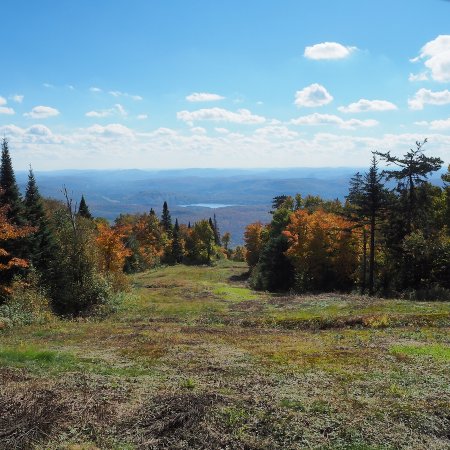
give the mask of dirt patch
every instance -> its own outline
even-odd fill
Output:
[[[10,378],[8,383],[0,385],[0,450],[25,450],[34,448],[36,444],[48,442],[52,437],[69,432],[73,434],[90,438],[98,436],[117,416],[117,411],[121,403],[125,402],[128,397],[125,388],[115,389],[105,382],[79,375],[56,380],[20,377]]]
[[[231,443],[228,437],[215,426],[212,417],[214,410],[226,404],[226,399],[218,394],[206,393],[184,393],[176,395],[168,394],[156,396],[141,407],[128,422],[124,424],[125,433],[134,444],[140,449],[218,449],[233,448],[237,449],[246,448],[236,442]]]

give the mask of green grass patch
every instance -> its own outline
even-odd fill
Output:
[[[397,354],[401,354],[409,356],[420,356],[431,357],[434,359],[446,361],[450,361],[450,346],[443,345],[439,344],[435,344],[431,345],[424,345],[420,346],[406,345],[396,345],[391,347],[391,352]]]
[[[213,293],[227,300],[234,301],[256,300],[260,298],[260,295],[249,289],[244,287],[240,287],[225,285],[217,287],[213,291]]]

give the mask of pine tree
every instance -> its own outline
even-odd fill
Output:
[[[179,226],[178,219],[176,219],[175,224],[173,231],[172,250],[172,257],[174,262],[177,263],[181,263],[183,259],[183,248],[180,236],[180,230]]]
[[[173,228],[171,217],[168,207],[167,203],[168,202],[164,201],[163,208],[163,210],[161,218],[161,223],[164,229],[170,238],[172,236]]]
[[[221,241],[220,232],[218,224],[216,217],[216,214],[214,214],[213,223],[213,227],[215,242],[216,245],[219,246],[221,245]]]
[[[87,219],[92,219],[93,217],[90,212],[87,204],[85,200],[84,195],[82,195],[79,206],[78,211],[78,215]]]
[[[32,169],[30,168],[24,201],[25,211],[25,217],[29,225],[35,227],[36,231],[27,239],[28,243],[28,247],[27,251],[30,262],[43,275],[44,279],[50,276],[49,272],[55,253],[55,242],[54,237],[50,229],[49,223],[45,213],[43,201],[40,195],[38,188]]]
[[[396,166],[398,170],[385,170],[384,174],[388,180],[393,179],[397,181],[397,190],[405,200],[406,218],[406,234],[409,234],[417,225],[416,221],[420,215],[421,203],[417,192],[419,187],[426,184],[429,174],[440,169],[443,163],[441,159],[437,157],[426,157],[423,151],[423,147],[427,141],[426,139],[422,142],[416,141],[416,148],[411,149],[402,157],[398,157],[392,156],[390,152],[374,152],[374,154],[381,157],[387,164]]]
[[[13,169],[8,144],[8,142],[5,137],[2,142],[2,150],[0,172],[0,206],[8,205],[7,217],[12,224],[17,225],[25,225],[25,220],[23,216],[23,205]]]
[[[369,259],[368,282],[369,294],[373,296],[375,277],[375,258],[376,242],[377,224],[380,218],[382,210],[386,205],[387,192],[384,187],[383,178],[383,174],[379,172],[377,157],[374,155],[368,172],[363,176],[358,173],[351,179],[349,193],[347,197],[349,214],[352,220],[359,222],[359,226],[363,227],[363,253],[363,267],[362,290],[365,291],[366,263],[366,241],[365,226],[369,227]]]

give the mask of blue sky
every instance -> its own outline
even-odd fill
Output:
[[[99,168],[359,166],[367,164],[371,150],[405,151],[417,140],[429,137],[428,151],[450,161],[450,2],[442,0],[353,1],[213,0],[106,1],[64,0],[43,1],[3,0],[0,36],[3,63],[0,72],[0,132],[9,138],[15,165],[20,170],[31,164],[40,171],[63,168]]]

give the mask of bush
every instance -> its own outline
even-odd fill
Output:
[[[431,287],[423,288],[410,291],[406,292],[405,297],[410,300],[419,301],[450,301],[450,289],[447,289],[439,285],[432,285]]]
[[[52,316],[49,301],[42,290],[38,286],[37,279],[33,273],[26,279],[15,279],[11,287],[11,294],[4,304],[0,305],[0,329],[20,325],[26,325],[34,323],[43,323],[49,320]]]

